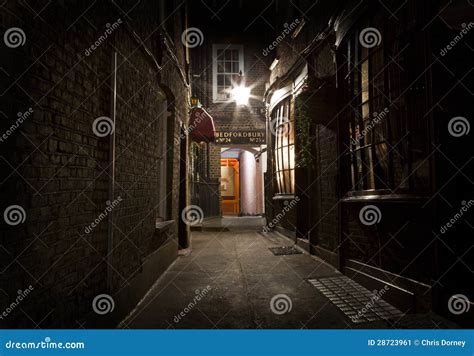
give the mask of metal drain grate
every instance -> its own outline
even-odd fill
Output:
[[[302,252],[293,246],[279,246],[281,247],[277,247],[269,248],[269,249],[273,254],[277,256],[288,255],[302,254]]]
[[[337,277],[331,277],[316,279],[308,279],[309,282],[342,311],[345,315],[349,317],[353,323],[361,323],[387,319],[401,316],[404,314],[381,298],[385,290],[371,292],[346,276],[339,276]]]

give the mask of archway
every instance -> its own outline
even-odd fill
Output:
[[[266,170],[266,159],[261,157],[262,152],[259,147],[237,145],[237,146],[222,147],[220,159],[221,173],[221,184],[220,188],[221,198],[221,210],[223,216],[260,216],[264,214],[264,184],[263,175]]]

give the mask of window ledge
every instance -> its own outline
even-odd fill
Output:
[[[280,194],[273,196],[272,200],[291,200],[295,198],[295,195],[293,194]]]
[[[167,221],[162,221],[156,222],[155,229],[161,232],[167,230],[174,224],[174,220],[165,220]]]
[[[425,196],[410,194],[379,194],[373,193],[375,194],[355,195],[347,196],[341,199],[345,203],[349,203],[353,202],[355,203],[359,202],[376,201],[399,202],[415,202],[413,203],[424,201],[429,199],[429,197]]]

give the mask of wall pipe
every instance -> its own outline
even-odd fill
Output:
[[[111,204],[114,200],[115,170],[115,143],[116,121],[116,108],[117,86],[117,52],[114,52],[112,62],[112,73],[113,71],[111,87],[112,88],[111,103],[111,119],[113,123],[113,130],[109,137],[109,173],[108,200]],[[112,268],[111,268],[113,260],[113,208],[108,214],[107,237],[107,288],[110,292],[112,288]]]

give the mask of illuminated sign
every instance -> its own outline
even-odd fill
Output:
[[[215,136],[215,142],[218,144],[244,144],[259,145],[266,144],[266,134],[264,129],[262,130],[233,130],[235,131],[228,130],[220,131],[216,131]]]

